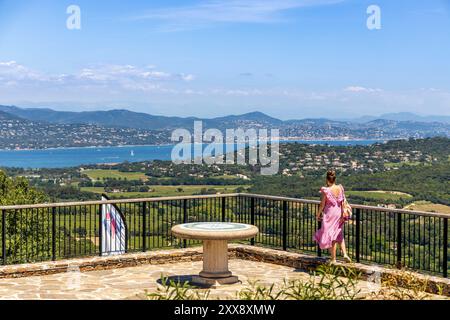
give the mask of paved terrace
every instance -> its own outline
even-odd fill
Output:
[[[39,204],[11,206],[0,206],[1,261],[4,265],[0,267],[0,299],[132,299],[145,298],[145,290],[153,292],[157,287],[162,272],[167,276],[182,276],[183,281],[201,270],[202,248],[147,251],[173,245],[169,230],[172,226],[184,222],[205,221],[228,221],[255,224],[261,231],[250,243],[256,246],[229,245],[230,270],[241,278],[241,284],[212,289],[211,296],[217,298],[235,298],[237,292],[247,285],[248,281],[259,280],[261,284],[279,284],[285,279],[308,279],[308,272],[326,261],[316,252],[311,234],[319,227],[314,217],[319,201],[250,194],[213,195],[92,201],[71,203]],[[346,227],[346,240],[353,260],[379,265],[371,266],[356,263],[351,265],[363,274],[359,286],[364,294],[373,287],[367,280],[378,276],[384,279],[395,279],[402,283],[406,282],[404,273],[398,271],[394,266],[405,266],[422,272],[442,276],[433,278],[414,273],[414,278],[423,281],[427,280],[427,291],[431,293],[442,291],[445,296],[450,296],[450,280],[448,276],[448,245],[449,231],[447,214],[353,205],[354,217]],[[99,221],[100,206],[113,203],[123,212],[129,225],[129,251],[137,252],[118,256],[100,257],[99,240],[102,236]],[[43,238],[42,244],[46,250],[29,251],[32,242]],[[21,234],[27,234],[18,248],[11,249],[11,245]],[[24,256],[27,261],[51,261],[39,263],[21,264]],[[7,227],[12,216],[18,229]],[[295,249],[312,255],[294,253]],[[74,239],[81,246],[70,245]],[[63,260],[69,257],[81,257],[77,259]],[[28,224],[32,217],[36,223]]]
[[[179,277],[183,281],[198,273],[201,269],[202,247],[195,248],[153,251],[119,256],[85,258],[42,263],[15,265],[0,267],[0,299],[146,299],[145,291],[155,292],[161,275]],[[282,284],[283,279],[296,279],[307,280],[310,276],[307,271],[315,268],[326,260],[300,254],[250,246],[238,245],[230,245],[229,251],[230,263],[230,270],[239,277],[242,283],[211,289],[209,298],[222,299],[236,299],[238,292],[249,285],[249,281],[257,280],[260,285]],[[379,288],[366,279],[378,271],[381,277],[397,273],[399,271],[356,264],[350,265],[363,273],[363,279],[357,283],[361,291],[360,296],[370,298],[372,293]],[[444,293],[448,296],[450,291],[450,283],[449,279],[422,276],[417,274],[418,279],[429,279],[429,291],[435,291],[437,284],[444,288]],[[431,298],[446,299],[446,297],[431,295]]]

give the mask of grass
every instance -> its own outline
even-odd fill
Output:
[[[357,287],[358,280],[360,273],[348,268],[340,266],[320,265],[317,270],[312,272],[309,279],[305,281],[301,280],[284,280],[282,285],[277,287],[273,283],[270,287],[261,286],[256,282],[250,283],[249,287],[243,289],[237,293],[237,298],[241,300],[353,300],[358,299],[358,295],[361,291]]]
[[[280,287],[273,284],[269,287],[257,284],[259,282],[250,282],[249,285],[236,293],[236,298],[240,300],[355,300],[360,291],[356,286],[360,275],[358,273],[344,267],[337,267],[324,265],[319,267],[316,271],[312,272],[309,279],[305,281],[297,280],[284,281]],[[180,282],[182,281],[169,280],[162,275],[160,284],[155,292],[150,293],[146,292],[148,300],[209,300],[211,290],[197,290],[197,287],[190,285],[188,281]]]
[[[309,279],[303,280],[296,279],[292,280],[284,279],[280,285],[273,284],[269,286],[261,285],[256,281],[250,282],[242,289],[236,292],[236,299],[241,300],[358,300],[362,299],[389,300],[413,300],[444,299],[442,286],[437,288],[438,293],[433,295],[426,292],[428,285],[428,280],[418,279],[413,273],[403,270],[395,275],[389,275],[381,278],[379,289],[365,294],[357,287],[362,274],[354,269],[342,266],[320,265],[317,270],[310,273]],[[155,293],[146,291],[147,300],[203,300],[216,299],[211,294],[211,290],[190,285],[188,281],[177,281],[161,276],[161,280]]]
[[[450,214],[450,206],[443,205],[441,204],[437,204],[426,201],[417,201],[415,202],[410,204],[403,209],[420,211],[433,212],[443,213]]]
[[[234,175],[230,175],[224,174],[225,175],[215,176],[211,177],[214,179],[223,179],[228,180],[239,179],[238,177]]]
[[[372,293],[372,299],[406,300],[422,300],[435,299],[438,297],[442,297],[443,293],[443,287],[437,285],[437,296],[432,296],[426,292],[428,287],[428,279],[419,279],[411,272],[407,270],[402,270],[397,276],[387,274],[381,281],[381,287],[379,291]]]
[[[388,191],[377,190],[373,191],[346,191],[346,195],[350,198],[351,196],[355,196],[362,197],[374,200],[376,201],[381,200],[388,200],[394,201],[406,198],[411,198],[412,196],[410,194],[393,191]]]
[[[144,173],[138,172],[123,172],[116,170],[93,169],[91,170],[86,170],[82,172],[87,175],[90,179],[94,181],[106,179],[114,179],[112,178],[124,180],[126,179],[129,180],[141,180],[145,181],[149,179],[148,178]]]
[[[212,185],[190,185],[170,186],[152,185],[148,187],[155,191],[149,192],[130,192],[108,193],[106,194],[112,197],[156,197],[175,196],[190,195],[199,194],[202,189],[214,189],[218,192],[223,193],[231,193],[235,192],[237,188],[242,187],[249,187],[246,185],[228,185],[224,186]],[[81,191],[93,192],[98,194],[105,193],[103,187],[81,187]],[[179,190],[181,187],[181,193]]]
[[[209,296],[210,291],[206,290],[205,292],[195,291],[196,287],[189,284],[188,281],[181,282],[170,279],[170,280],[162,275],[161,278],[161,283],[158,287],[155,293],[147,293],[147,298],[150,300],[207,300]]]
[[[430,165],[429,163],[425,163],[417,161],[413,161],[409,162],[397,162],[399,163],[393,162],[387,162],[383,165],[387,168],[390,168],[406,166],[417,166],[422,164],[426,165]]]

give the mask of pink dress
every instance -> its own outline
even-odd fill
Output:
[[[313,238],[319,245],[320,249],[327,249],[331,247],[333,242],[339,243],[343,241],[343,222],[341,221],[342,211],[342,207],[344,199],[344,190],[341,185],[341,191],[338,197],[335,197],[331,191],[329,187],[323,187],[319,190],[324,194],[326,201],[323,213],[321,228],[316,232]]]

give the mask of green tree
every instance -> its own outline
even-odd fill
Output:
[[[49,235],[50,225],[50,217],[51,213],[46,209],[32,209],[28,210],[5,210],[6,249],[7,263],[13,263],[28,262],[40,260],[47,260],[51,255],[51,239]],[[49,199],[42,193],[31,187],[26,179],[21,177],[15,178],[7,177],[3,171],[0,171],[0,206],[43,203]]]
[[[42,203],[48,200],[47,196],[41,192],[31,187],[26,179],[22,177],[12,178],[8,177],[4,172],[0,170],[0,205],[4,206],[7,205],[34,204],[38,203]]]

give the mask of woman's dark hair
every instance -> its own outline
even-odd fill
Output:
[[[336,174],[335,170],[328,170],[327,173],[326,178],[327,182],[331,183],[331,184],[335,183],[336,179]]]

